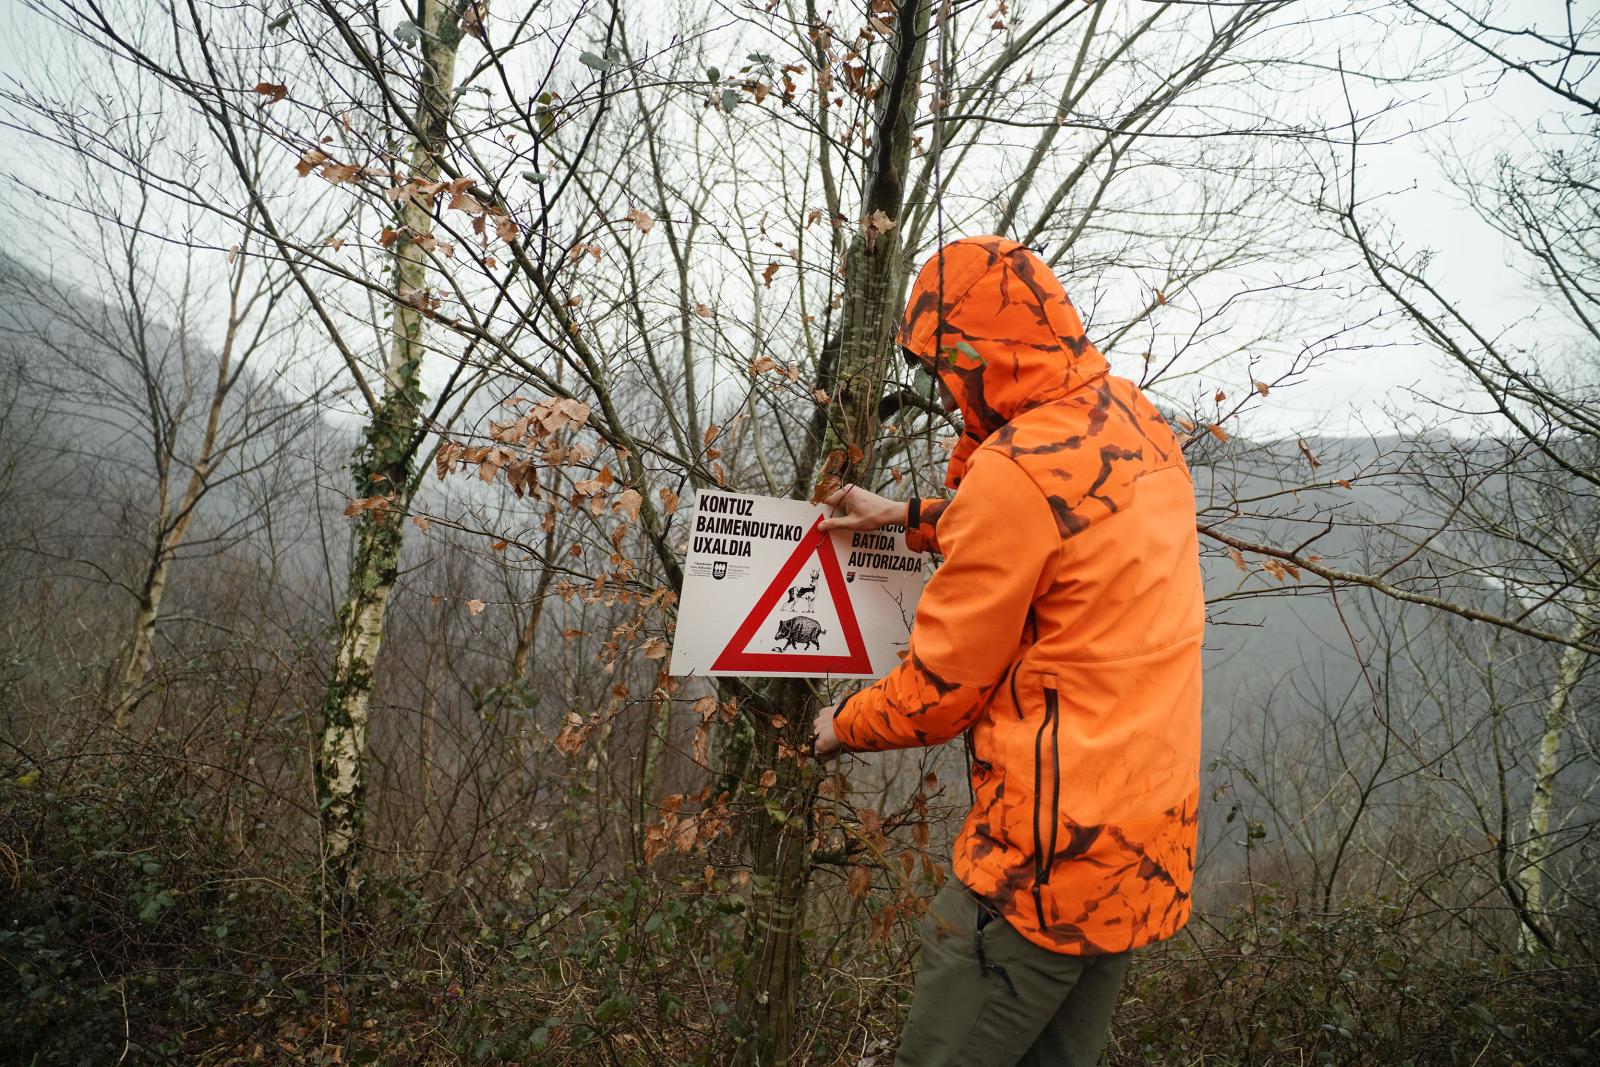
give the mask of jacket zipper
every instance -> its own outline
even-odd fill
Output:
[[[1059,747],[1059,698],[1056,688],[1046,686],[1043,691],[1045,706],[1045,715],[1036,735],[1035,750],[1034,830],[1035,842],[1035,880],[1032,892],[1040,925],[1045,925],[1042,904],[1043,887],[1049,883],[1058,838],[1061,783]],[[1052,783],[1050,832],[1047,850],[1041,824],[1043,793],[1042,783],[1044,738],[1048,730],[1050,734],[1050,746]]]

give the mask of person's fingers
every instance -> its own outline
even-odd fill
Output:
[[[840,505],[846,497],[856,487],[850,483],[842,486],[823,500],[822,503],[830,507],[836,507]]]
[[[823,520],[819,523],[819,528],[824,532],[829,532],[835,530],[852,530],[865,529],[868,520],[859,514],[851,513],[845,515]]]

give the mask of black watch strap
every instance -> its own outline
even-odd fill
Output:
[[[907,529],[913,529],[920,525],[921,499],[917,496],[913,496],[909,499],[908,506]]]

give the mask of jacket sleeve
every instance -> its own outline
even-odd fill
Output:
[[[982,449],[937,524],[946,561],[926,585],[915,612],[908,656],[884,678],[848,698],[835,713],[835,731],[844,747],[854,750],[879,750],[940,744],[958,735],[976,719],[1017,653],[1031,605],[1053,580],[1060,539],[1052,514],[1037,486],[1009,457]]]
[[[906,545],[913,551],[943,554],[939,544],[937,526],[940,518],[950,503],[950,499],[920,499],[919,512],[919,522],[914,526],[908,522],[906,533]]]

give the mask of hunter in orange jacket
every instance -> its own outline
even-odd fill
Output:
[[[949,244],[920,272],[900,328],[898,344],[939,376],[961,409],[964,429],[949,467],[950,500],[911,504],[908,541],[945,556],[918,604],[907,658],[890,674],[842,703],[832,729],[845,749],[864,751],[937,745],[970,730],[974,802],[953,849],[954,873],[1030,942],[1059,954],[1114,954],[1172,936],[1189,919],[1197,823],[1203,607],[1192,484],[1178,444],[1165,419],[1132,382],[1112,375],[1062,288],[1043,261],[1013,240],[977,236]]]

